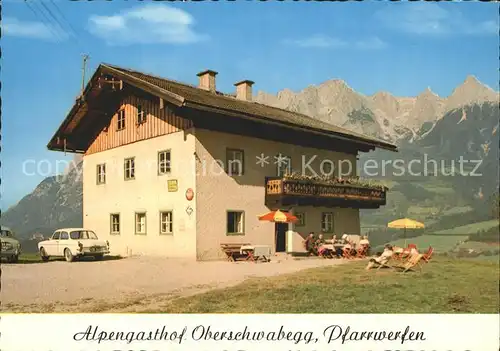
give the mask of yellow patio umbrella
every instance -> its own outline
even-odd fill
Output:
[[[425,228],[425,226],[423,223],[407,218],[402,218],[388,223],[388,228],[391,228],[404,229],[405,247],[406,245],[406,229],[418,229]]]

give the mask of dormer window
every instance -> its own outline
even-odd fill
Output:
[[[142,105],[137,105],[137,124],[141,124],[146,122],[146,114],[144,110],[143,109]]]

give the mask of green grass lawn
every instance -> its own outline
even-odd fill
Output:
[[[461,214],[465,213],[470,212],[474,209],[473,208],[469,206],[456,206],[458,207],[453,207],[447,210],[443,211],[442,215],[445,216],[450,215]]]
[[[459,249],[472,249],[478,251],[492,251],[496,249],[499,249],[499,245],[494,245],[482,242],[468,241],[458,246]]]
[[[388,269],[377,271],[364,271],[366,262],[356,262],[337,266],[312,269],[292,274],[268,278],[251,279],[235,287],[211,291],[206,293],[167,301],[157,308],[144,312],[191,313],[499,313],[498,280],[498,262],[489,262],[465,259],[438,258],[423,266],[423,273],[415,272],[401,273]]]
[[[498,227],[500,222],[496,219],[480,222],[470,224],[449,229],[438,231],[434,234],[474,234],[482,230],[488,230],[494,227]]]

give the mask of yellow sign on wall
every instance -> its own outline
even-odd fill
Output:
[[[178,183],[177,179],[167,180],[168,190],[168,192],[177,192],[178,190]]]

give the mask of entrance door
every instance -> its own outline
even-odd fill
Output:
[[[275,223],[275,244],[276,252],[285,252],[286,250],[286,232],[288,229],[288,224],[286,223]]]

